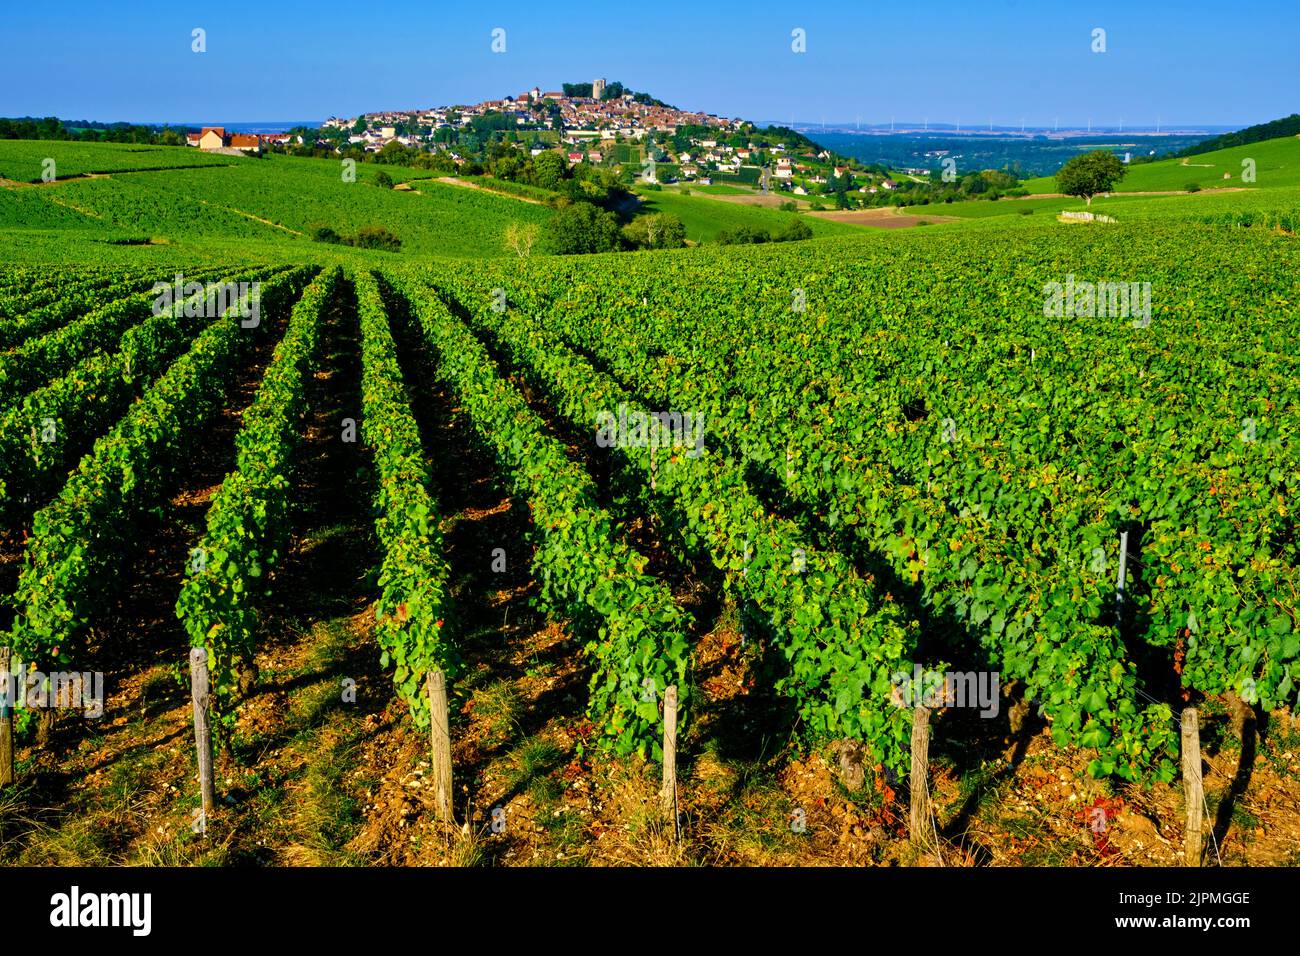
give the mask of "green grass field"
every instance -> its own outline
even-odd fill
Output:
[[[34,183],[42,181],[47,158],[54,161],[54,177],[61,179],[89,174],[202,166],[226,166],[243,161],[237,157],[206,153],[194,148],[107,143],[84,143],[53,141],[0,140],[0,179]]]
[[[661,191],[639,190],[646,211],[670,213],[680,218],[685,225],[687,239],[695,242],[708,242],[714,240],[721,231],[744,227],[774,231],[784,228],[794,214],[773,209],[723,201],[696,194],[696,187],[687,187],[692,189],[690,196],[666,189]],[[861,234],[862,227],[807,217],[802,219],[812,229],[814,237]]]
[[[1250,144],[1180,159],[1170,159],[1130,167],[1127,176],[1117,187],[1116,192],[1183,190],[1191,183],[1195,183],[1205,190],[1229,187],[1269,189],[1300,185],[1300,137],[1289,137]],[[1031,193],[1054,192],[1056,188],[1054,177],[1042,177],[1026,181],[1024,185]],[[1247,159],[1254,159],[1256,181],[1248,184],[1242,181],[1243,161]]]
[[[488,175],[478,176],[463,176],[457,177],[485,189],[511,197],[529,199],[544,203],[556,199],[561,193],[518,182],[502,180]]]
[[[520,201],[519,196],[546,201],[547,193],[508,183],[510,195],[437,183],[428,171],[359,163],[355,182],[345,182],[341,161],[268,155],[262,158],[214,156],[183,147],[122,148],[114,145],[0,141],[0,169],[11,169],[39,182],[0,189],[0,231],[15,229],[65,230],[110,241],[150,242],[189,252],[217,239],[312,245],[307,236],[316,225],[328,225],[344,235],[374,223],[387,227],[403,240],[403,254],[470,257],[503,255],[503,233],[510,222],[544,223],[551,213],[545,206]],[[641,192],[647,212],[668,212],[682,218],[691,242],[710,242],[722,231],[743,226],[774,231],[786,225],[789,213],[718,201],[699,194],[742,195],[752,192],[738,186],[691,186],[691,196],[672,190]],[[54,153],[60,176],[93,171],[108,174],[40,183],[40,155]],[[858,226],[808,219],[815,236],[850,235],[861,232]],[[381,170],[397,183],[409,183],[411,190],[386,190],[372,185]],[[496,185],[486,177],[480,184],[490,189]]]
[[[271,155],[260,159],[217,156],[225,162],[198,168],[179,168],[179,156],[205,155],[173,147],[170,168],[144,172],[127,172],[0,190],[0,229],[32,227],[99,231],[112,238],[164,239],[176,246],[192,246],[217,237],[308,243],[307,233],[319,223],[346,235],[372,223],[387,227],[403,240],[403,252],[447,256],[488,256],[502,254],[502,236],[509,222],[543,222],[550,214],[545,208],[517,199],[430,181],[428,171],[362,164],[356,167],[356,182],[344,181],[342,162]],[[25,163],[45,145],[68,146],[74,168],[78,144],[7,142],[0,143],[0,168]],[[372,180],[382,169],[398,182],[415,180],[412,191],[375,188]],[[162,164],[155,153],[117,155],[124,171],[133,157],[139,168]],[[93,146],[80,166],[100,165],[99,149]]]
[[[716,195],[734,195],[752,196],[756,194],[755,190],[738,186],[715,183],[709,185],[687,184],[675,188],[678,192],[682,189],[689,189],[691,194]]]
[[[1147,198],[1130,196],[1126,197],[1099,197],[1094,199],[1091,207],[1087,206],[1082,199],[1071,197],[1053,197],[1025,199],[1006,198],[996,201],[978,200],[907,207],[906,212],[917,215],[953,216],[965,219],[991,219],[1001,217],[1013,217],[1030,216],[1053,217],[1063,210],[1072,210],[1114,213],[1116,207]]]
[[[0,234],[13,261],[48,260],[137,263],[200,260],[211,249],[226,257],[235,249],[255,251],[257,258],[303,261],[394,257],[312,242],[307,236],[316,225],[328,225],[344,235],[371,224],[385,225],[403,240],[400,256],[491,257],[506,255],[502,237],[510,222],[544,223],[552,213],[546,206],[520,201],[519,195],[546,201],[546,193],[508,183],[512,196],[435,182],[429,171],[365,164],[356,166],[356,182],[344,182],[342,162],[271,155],[263,158],[215,156],[183,147],[151,147],[35,141],[0,141],[0,169],[12,183],[0,189]],[[1091,209],[1121,219],[1186,219],[1198,222],[1237,213],[1294,213],[1300,209],[1300,139],[1287,138],[1212,153],[1190,160],[1205,167],[1183,167],[1178,160],[1133,167],[1119,194],[1094,199]],[[711,243],[721,231],[743,227],[777,231],[789,221],[790,213],[716,199],[753,193],[744,187],[718,183],[639,191],[646,212],[666,212],[682,218],[689,241]],[[1052,222],[1061,210],[1086,208],[1081,200],[1068,197],[979,201],[911,207],[910,214],[956,219],[935,231],[972,228],[1012,229]],[[1194,168],[1208,185],[1247,156],[1257,160],[1257,183],[1240,190],[1205,189],[1196,193],[1165,196],[1131,195],[1180,185]],[[816,238],[863,236],[877,231],[861,226],[805,217]],[[41,161],[47,155],[55,159],[58,182],[40,183]],[[380,170],[411,190],[386,190],[372,185]],[[1049,190],[1053,183],[1047,179],[1029,181],[1030,189]]]
[[[1235,785],[1222,692],[1246,664],[1294,712],[1297,555],[1293,529],[1297,409],[1295,219],[1215,222],[1249,211],[1300,210],[1300,183],[1286,184],[1293,143],[1259,144],[1259,189],[1097,199],[1118,225],[1060,224],[1079,199],[1000,200],[907,208],[934,226],[882,230],[723,200],[748,191],[727,185],[639,190],[646,211],[678,215],[698,248],[585,256],[513,255],[502,241],[511,223],[548,224],[550,207],[435,179],[431,171],[362,164],[348,183],[338,159],[207,157],[190,152],[0,141],[0,169],[27,181],[35,156],[57,151],[63,180],[0,183],[0,628],[48,659],[71,651],[112,668],[111,721],[60,718],[45,749],[19,727],[17,784],[0,794],[0,861],[31,865],[599,864],[892,866],[919,860],[880,764],[856,794],[835,779],[847,738],[905,773],[914,717],[890,692],[885,669],[905,660],[985,667],[1022,683],[1015,706],[1038,708],[1022,730],[932,713],[935,834],[959,867],[968,834],[1010,866],[1099,862],[1077,796],[1156,793],[1162,841],[1124,843],[1111,864],[1183,864],[1177,791],[1128,781],[1174,773],[1175,707],[1202,698],[1217,799]],[[190,642],[229,649],[218,614],[247,629],[252,687],[214,712],[234,730],[219,765],[213,835],[196,838],[193,708],[183,675]],[[1296,863],[1293,754],[1300,739],[1272,709],[1238,808],[1218,842],[1234,864]],[[152,309],[127,284],[268,272],[265,323]],[[626,444],[609,462],[592,453],[592,424],[621,406],[707,411],[702,459]],[[431,739],[407,708],[447,654],[460,820],[443,835],[419,761]],[[654,749],[668,678],[685,691],[681,836],[663,822]],[[1105,309],[1052,315],[1049,288],[1074,280],[1147,285],[1147,325]],[[1130,640],[1111,621],[1114,574],[1097,570],[1141,526]],[[724,228],[780,229],[798,219],[815,233],[810,241],[743,246],[708,245]],[[403,239],[398,253],[311,241],[318,222],[345,234],[378,223]],[[604,751],[631,713],[651,760]],[[230,576],[245,597],[204,610],[202,582]],[[344,267],[289,295],[295,265]],[[791,808],[810,807],[808,833],[791,829]],[[378,189],[381,170],[411,190]],[[490,827],[507,806],[511,830]]]
[[[1206,190],[1195,193],[1163,196],[1127,195],[1121,194],[1095,198],[1090,206],[1074,197],[1059,197],[965,202],[910,207],[905,211],[920,216],[930,215],[1008,224],[1016,220],[1033,221],[1054,217],[1064,210],[1087,211],[1108,215],[1120,220],[1140,218],[1188,218],[1193,219],[1235,211],[1266,211],[1300,208],[1300,186],[1282,186],[1273,189],[1236,191]]]
[[[913,207],[907,211],[921,215],[930,214],[977,220],[1008,219],[1034,220],[1054,216],[1064,210],[1089,210],[1120,218],[1196,218],[1234,211],[1265,211],[1300,208],[1300,138],[1285,138],[1217,151],[1189,158],[1185,167],[1180,160],[1168,160],[1132,167],[1113,195],[1095,197],[1090,207],[1076,197],[981,200]],[[1043,177],[1026,181],[1025,186],[1031,193],[1051,193],[1057,188],[1053,177]],[[1241,183],[1242,159],[1251,158],[1256,161],[1256,182]],[[1147,196],[1140,193],[1180,191],[1193,180],[1202,185],[1201,191],[1164,196]],[[1233,172],[1233,180],[1223,180],[1224,172]]]

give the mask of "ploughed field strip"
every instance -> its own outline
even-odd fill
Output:
[[[337,440],[356,444],[379,550],[366,576],[380,668],[392,678],[392,696],[420,733],[440,733],[432,673],[456,702],[466,675],[464,620],[483,617],[455,604],[436,471],[418,427],[409,341],[428,351],[427,372],[458,410],[464,435],[495,464],[497,483],[524,507],[536,605],[565,628],[583,656],[591,747],[661,761],[665,702],[672,693],[687,740],[700,700],[698,668],[704,631],[623,517],[644,514],[675,563],[716,569],[719,593],[763,656],[757,677],[796,740],[860,744],[891,781],[904,772],[914,741],[913,672],[997,672],[1094,776],[1142,784],[1175,778],[1182,707],[1226,695],[1260,712],[1294,709],[1300,672],[1294,442],[1300,381],[1294,349],[1300,253],[1287,237],[1153,223],[1139,231],[1042,230],[1033,241],[991,233],[929,236],[655,255],[367,267],[256,265],[191,270],[161,297],[155,270],[0,275],[0,578],[7,596],[0,644],[34,671],[93,670],[109,605],[151,543],[147,532],[205,450],[205,433],[231,408],[233,380],[254,370],[259,384],[240,412],[230,467],[211,492],[161,614],[181,624],[151,631],[179,663],[189,647],[205,651],[217,741],[228,746],[259,691],[255,660],[275,638],[284,570],[306,530],[294,501],[317,374],[339,313],[356,322],[361,393]],[[946,710],[936,733],[963,733],[956,711]],[[17,714],[22,748],[33,715]],[[590,442],[575,455],[560,435]],[[239,293],[258,284],[256,310]]]

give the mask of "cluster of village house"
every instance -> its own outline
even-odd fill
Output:
[[[552,108],[559,112],[564,132],[559,148],[571,163],[602,163],[615,142],[638,142],[655,133],[673,134],[680,125],[707,127],[718,133],[693,139],[691,148],[675,153],[664,145],[655,150],[684,180],[711,184],[711,173],[739,174],[743,167],[760,168],[760,157],[778,186],[803,196],[807,191],[803,185],[792,185],[797,178],[811,185],[828,183],[824,162],[832,158],[830,153],[790,155],[782,144],[770,147],[763,156],[753,143],[738,148],[720,140],[743,127],[743,121],[638,102],[631,93],[609,99],[602,98],[606,81],[597,78],[590,97],[570,97],[560,91],[544,91],[538,87],[500,100],[488,100],[475,105],[365,114],[365,130],[349,135],[349,143],[375,153],[392,141],[410,147],[447,148],[454,159],[462,160],[453,147],[445,147],[434,141],[439,129],[470,127],[475,118],[491,114],[511,116],[519,128],[533,128],[548,121]],[[289,134],[241,134],[214,127],[189,135],[189,144],[205,150],[257,152],[269,144],[290,142]],[[332,117],[322,125],[326,128],[353,130],[357,120]],[[875,193],[877,188],[892,189],[897,185],[888,178],[859,187],[861,192]],[[833,177],[850,176],[849,166],[834,166]],[[552,148],[535,145],[529,150],[533,156]],[[427,130],[422,136],[404,132],[414,126]],[[657,178],[651,166],[642,174],[652,182]],[[804,159],[822,161],[809,165]]]
[[[413,123],[430,131],[426,136],[432,139],[437,129],[469,127],[475,118],[491,114],[505,115],[522,128],[550,125],[550,109],[557,111],[564,129],[576,140],[600,137],[612,139],[619,135],[628,140],[640,139],[651,132],[673,132],[680,125],[699,125],[730,131],[741,127],[741,121],[637,101],[630,92],[610,99],[602,98],[606,81],[597,78],[590,97],[571,97],[560,91],[544,91],[539,87],[499,100],[490,100],[468,106],[439,107],[427,110],[384,112],[365,115],[369,129],[351,137],[351,142],[364,144],[366,148],[380,148],[388,141],[396,140],[406,145],[418,145],[418,138],[399,134],[398,128]],[[323,125],[334,128],[352,129],[355,119],[331,118]]]
[[[295,139],[286,133],[275,134],[230,133],[222,127],[203,127],[199,133],[187,133],[187,145],[211,152],[246,153],[258,153],[266,146],[274,144],[286,144]]]

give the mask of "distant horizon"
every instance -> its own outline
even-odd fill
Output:
[[[139,0],[123,7],[68,0],[54,7],[14,5],[0,34],[0,115],[133,118],[153,125],[180,116],[347,116],[369,111],[479,102],[532,87],[607,78],[681,107],[729,117],[790,117],[807,124],[835,116],[841,125],[863,118],[944,116],[951,122],[1018,126],[1022,117],[1072,128],[1129,125],[1246,127],[1293,114],[1300,75],[1293,39],[1300,34],[1300,6],[1278,0],[1243,0],[1228,18],[1209,0],[1188,0],[1175,8],[1100,0],[1081,9],[1041,8],[1015,0],[985,7],[919,7],[903,15],[789,8],[772,0],[756,0],[738,17],[733,10],[665,0],[648,12],[606,17],[569,16],[509,0],[492,8],[434,7],[409,0],[390,0],[364,15],[340,0],[319,0],[309,9],[237,0],[190,10],[162,0]]]
[[[779,126],[806,132],[824,128],[828,132],[850,133],[859,132],[865,135],[903,135],[929,132],[963,136],[1014,135],[1079,133],[1087,135],[1173,136],[1206,133],[1212,135],[1236,131],[1257,124],[1248,122],[1225,124],[1203,123],[1155,124],[1094,124],[1089,128],[1087,124],[1003,124],[971,123],[948,120],[874,120],[867,122],[856,120],[820,120],[734,117],[761,127]],[[299,127],[321,127],[325,120],[306,119],[292,120],[181,120],[101,119],[84,116],[72,117],[56,116],[62,123],[74,125],[78,122],[164,127],[203,127],[219,126],[245,132],[277,132]],[[410,112],[450,105],[474,105],[473,104],[431,104],[425,107],[390,107],[365,110],[364,114]],[[57,114],[1,116],[6,119],[38,119]],[[720,116],[729,115],[702,109],[686,111],[704,112]]]

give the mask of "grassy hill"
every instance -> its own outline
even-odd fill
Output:
[[[314,227],[325,224],[345,235],[371,224],[383,225],[402,238],[404,254],[468,257],[503,256],[502,234],[511,222],[545,223],[552,211],[536,202],[546,198],[543,191],[483,180],[479,190],[438,182],[429,171],[365,164],[356,166],[356,182],[344,182],[340,161],[268,155],[261,158],[214,155],[183,147],[147,147],[43,141],[0,141],[0,170],[10,182],[0,190],[0,233],[13,229],[66,230],[85,239],[164,243],[181,251],[198,248],[216,239],[314,245],[309,238]],[[666,191],[645,191],[643,211],[672,213],[683,220],[690,241],[710,242],[722,231],[743,226],[774,231],[789,222],[789,213]],[[860,227],[806,218],[815,236],[853,235]],[[372,185],[380,170],[411,189],[389,190]],[[41,183],[42,161],[47,155],[55,159],[58,180]]]
[[[542,207],[499,195],[433,182],[426,171],[382,167],[396,182],[411,182],[412,190],[381,189],[372,184],[380,166],[358,165],[355,182],[344,182],[340,162],[270,155],[263,158],[212,156],[182,147],[127,147],[46,142],[0,141],[0,168],[39,182],[0,189],[0,229],[39,228],[95,231],[109,238],[162,239],[180,247],[231,238],[306,243],[314,225],[327,225],[344,235],[371,224],[383,225],[402,238],[404,252],[429,255],[486,256],[503,254],[502,236],[507,225],[516,221],[542,223],[550,213]],[[39,184],[41,152],[54,153],[60,175],[74,177]],[[75,176],[76,168],[86,172],[112,170],[107,176]]]
[[[203,166],[227,166],[240,161],[237,157],[208,153],[192,148],[109,143],[87,143],[46,140],[0,140],[0,178],[27,183],[42,182],[46,159],[54,160],[54,176],[59,179],[94,174]]]
[[[1024,727],[933,709],[934,831],[944,865],[1180,865],[1183,800],[1173,786],[1122,781],[1096,753],[1174,769],[1175,709],[1193,700],[1206,718],[1206,797],[1222,808],[1213,852],[1228,864],[1297,865],[1294,700],[1250,710],[1238,740],[1224,688],[1294,695],[1297,552],[1293,525],[1300,367],[1294,355],[1297,230],[1229,228],[1206,217],[1300,202],[1300,185],[1274,185],[1265,165],[1259,189],[1100,199],[1118,225],[1062,225],[1054,214],[1078,199],[1003,200],[910,208],[958,222],[889,231],[798,216],[818,236],[809,242],[504,259],[503,227],[552,215],[546,206],[369,164],[345,184],[338,160],[225,157],[67,146],[69,177],[52,184],[0,183],[0,329],[17,348],[0,356],[0,495],[0,629],[43,654],[109,673],[109,720],[62,716],[43,749],[19,726],[17,784],[0,795],[0,862],[24,864],[445,864],[898,865],[922,862],[878,759],[906,768],[913,715],[885,685],[890,662],[951,662],[1015,681]],[[191,639],[232,650],[215,615],[195,623],[194,582],[226,580],[256,665],[231,717],[211,834],[197,838],[192,704],[180,677]],[[123,284],[302,262],[347,267],[294,306],[268,283],[266,320],[245,331],[229,318],[152,313]],[[450,689],[459,825],[442,828],[420,760],[430,742],[399,698],[421,698],[420,670],[456,658]],[[686,689],[679,835],[661,820],[656,762],[597,750],[634,713],[647,747],[658,738],[657,679]],[[591,427],[617,405],[708,413],[702,459],[621,440],[617,458],[598,455]],[[696,241],[734,227],[782,228],[795,213],[647,189],[647,208],[679,215]],[[1125,303],[1052,314],[1050,288],[1074,280],[1147,284],[1147,324]],[[378,222],[402,236],[400,254],[315,242],[303,235],[318,221],[345,233]],[[1112,624],[1113,575],[1097,568],[1137,526],[1132,612]],[[1079,813],[1096,794],[1143,803],[1115,820],[1116,851],[1107,858]],[[877,768],[854,794],[835,778],[851,733]],[[0,167],[26,174],[45,144],[0,142]],[[497,543],[509,546],[509,570],[487,567]],[[413,190],[377,189],[380,169]],[[789,825],[799,807],[809,808],[807,833]]]
[[[1195,193],[1179,193],[1171,195],[1119,194],[1094,198],[1091,207],[1075,197],[1042,197],[1027,199],[1005,199],[998,201],[972,201],[911,207],[904,211],[921,216],[929,214],[983,222],[1035,221],[1054,217],[1063,211],[1088,211],[1109,215],[1122,220],[1129,218],[1173,218],[1198,219],[1203,216],[1231,211],[1261,211],[1283,209],[1300,209],[1300,186],[1287,186],[1269,190],[1245,190],[1241,191],[1207,190]]]
[[[921,215],[929,213],[969,220],[1028,223],[1054,217],[1062,211],[1087,209],[1123,220],[1135,218],[1183,218],[1197,220],[1230,212],[1265,212],[1300,210],[1300,138],[1286,138],[1226,149],[1183,159],[1171,159],[1132,167],[1114,194],[1094,198],[1090,207],[1079,198],[1053,196],[993,201],[979,200],[916,207],[906,210]],[[1052,193],[1057,187],[1052,177],[1041,177],[1025,182],[1031,193]],[[1241,183],[1241,160],[1248,157],[1256,161],[1256,182]],[[1201,191],[1189,193],[1184,188],[1193,181],[1202,186]],[[1233,174],[1229,181],[1222,178],[1225,172]],[[1174,193],[1170,195],[1147,195],[1151,193]]]
[[[681,219],[685,226],[687,238],[694,242],[706,242],[714,240],[720,232],[743,226],[775,232],[786,226],[794,214],[773,209],[716,199],[703,195],[696,195],[693,187],[689,196],[672,190],[638,190],[646,211],[669,213]],[[812,229],[814,237],[861,234],[863,227],[805,217],[801,219]]]
[[[400,255],[474,258],[506,256],[503,234],[511,222],[544,224],[552,212],[525,188],[482,180],[479,189],[437,182],[429,171],[363,164],[356,168],[356,182],[344,182],[339,161],[271,155],[263,158],[216,156],[186,148],[34,141],[0,141],[0,237],[13,261],[130,262],[198,261],[213,253],[226,260],[392,260],[394,253],[368,252],[313,242],[309,234],[320,224],[347,236],[372,223],[388,228],[403,240]],[[1116,195],[1094,199],[1092,209],[1121,219],[1221,219],[1242,214],[1280,213],[1291,222],[1300,208],[1300,138],[1286,138],[1134,167]],[[724,200],[736,187],[694,187],[688,196],[675,189],[639,190],[644,212],[666,212],[681,218],[692,243],[711,243],[722,231],[740,227],[776,231],[789,223],[792,213]],[[915,207],[906,212],[954,218],[950,228],[1020,228],[1052,222],[1061,210],[1086,208],[1080,199],[1056,198],[966,202]],[[875,231],[862,226],[802,216],[817,238],[859,236]],[[1240,186],[1240,162],[1247,156],[1257,161],[1257,183]],[[1195,179],[1208,187],[1195,193],[1148,197],[1140,193],[1178,190]],[[385,190],[372,184],[381,170],[410,189]],[[42,161],[46,156],[55,159],[57,182],[41,183]],[[1034,191],[1051,192],[1055,183],[1045,178],[1028,183]],[[487,190],[499,186],[532,198]]]
[[[1180,151],[1179,155],[1185,156],[1199,154],[1260,141],[1296,136],[1300,136],[1300,114],[1294,113],[1288,116],[1228,133],[1208,139]]]
[[[1173,158],[1130,167],[1127,177],[1115,188],[1120,193],[1151,191],[1183,190],[1192,182],[1204,189],[1239,187],[1264,189],[1300,185],[1300,137],[1285,137],[1179,158]],[[1055,192],[1056,186],[1054,177],[1041,177],[1026,181],[1025,186],[1032,193]],[[1242,183],[1243,160],[1249,158],[1256,162],[1256,182]]]

